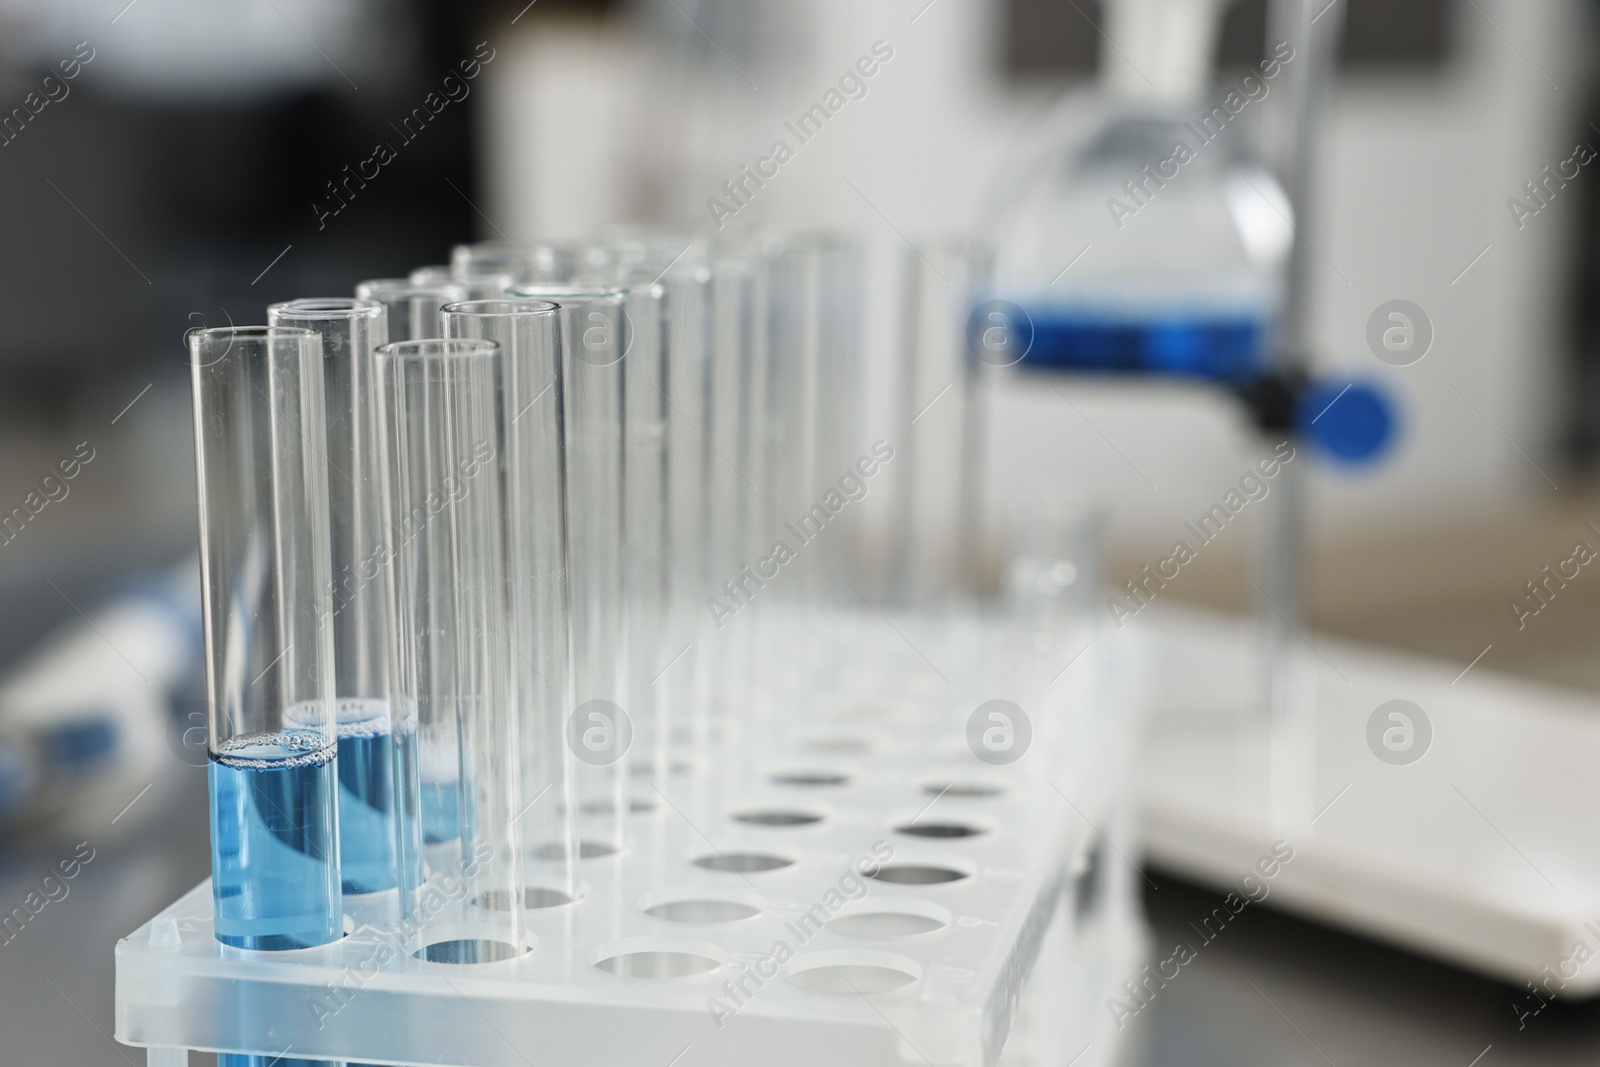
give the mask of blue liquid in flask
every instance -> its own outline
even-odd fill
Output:
[[[1070,310],[1038,307],[1027,310],[1032,332],[1031,344],[1022,362],[1025,367],[1042,370],[1069,370],[1104,373],[1186,377],[1209,380],[1242,381],[1261,373],[1266,361],[1264,321],[1245,315],[1168,312],[1141,317],[1104,316]]]
[[[337,848],[336,747],[314,732],[291,730],[234,737],[211,755],[209,772],[215,932],[218,940],[233,947],[263,950],[293,949],[329,943],[340,937],[342,904]]]

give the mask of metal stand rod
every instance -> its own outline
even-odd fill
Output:
[[[1314,674],[1306,660],[1301,634],[1305,626],[1303,580],[1305,558],[1306,488],[1300,461],[1285,465],[1266,513],[1258,564],[1261,634],[1263,704],[1267,714],[1268,756],[1268,820],[1273,828],[1309,834],[1316,759]],[[1309,238],[1318,134],[1344,16],[1343,0],[1274,0],[1269,19],[1269,45],[1288,40],[1296,53],[1285,69],[1284,103],[1279,113],[1277,165],[1295,213],[1296,237],[1288,263],[1286,303],[1277,333],[1274,356],[1277,369],[1291,375],[1304,372],[1311,351],[1311,258],[1315,253]]]

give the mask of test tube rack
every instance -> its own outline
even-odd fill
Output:
[[[116,1039],[149,1050],[149,1064],[185,1064],[190,1049],[339,1062],[486,1067],[691,1067],[759,1062],[777,1067],[879,1067],[899,1063],[959,1067],[1113,1064],[1120,1040],[1104,1005],[1135,974],[1144,947],[1134,885],[1128,763],[1138,715],[1133,643],[1105,634],[1029,710],[1037,733],[1031,750],[1006,767],[980,762],[967,746],[968,720],[980,694],[971,662],[1000,637],[983,618],[836,614],[815,620],[829,635],[832,689],[802,717],[757,716],[663,789],[641,785],[628,848],[581,862],[582,897],[574,903],[527,911],[531,951],[503,962],[457,965],[419,961],[385,894],[345,898],[345,938],[329,947],[259,953],[223,947],[212,935],[212,888],[203,882],[116,946]],[[449,894],[435,874],[429,888]]]

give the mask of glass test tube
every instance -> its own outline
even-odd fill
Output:
[[[512,690],[519,718],[524,809],[520,827],[526,854],[531,858],[526,903],[531,907],[561,904],[576,898],[574,757],[565,735],[567,711],[574,706],[568,658],[568,579],[566,501],[567,456],[563,428],[564,394],[558,309],[550,302],[504,298],[451,304],[439,313],[444,337],[495,341],[501,348],[507,563]]]
[[[384,567],[380,486],[373,418],[372,352],[387,339],[385,307],[371,300],[336,298],[297,300],[268,307],[268,324],[312,329],[320,333],[327,433],[324,451],[330,506],[334,688],[338,726],[341,866],[345,893],[360,894],[391,889],[398,883],[395,861],[394,735],[388,697],[389,612],[381,573]]]
[[[764,593],[756,616],[761,622],[758,676],[766,681],[767,693],[792,693],[809,678],[815,634],[806,617],[815,594],[816,572],[826,545],[837,539],[838,531],[827,529],[831,516],[820,498],[822,473],[818,468],[821,416],[818,392],[819,314],[816,261],[803,241],[768,234],[762,238],[763,268],[758,289],[764,333],[758,349],[758,396],[752,401],[763,432],[757,442],[762,507],[752,551],[767,537],[794,538],[797,557],[774,589]],[[755,706],[767,707],[765,698]]]
[[[226,945],[250,949],[292,949],[330,943],[342,934],[333,680],[327,478],[320,342],[310,330],[263,327],[194,330],[188,336],[194,409],[206,674],[215,934]]]
[[[859,252],[851,241],[826,231],[771,232],[764,235],[763,303],[769,336],[764,346],[766,370],[764,496],[768,503],[767,530],[788,532],[806,545],[783,582],[763,638],[769,653],[763,677],[788,679],[781,689],[792,694],[828,675],[813,668],[835,661],[830,645],[831,628],[815,624],[815,614],[827,604],[860,600],[840,579],[854,559],[859,510],[850,503],[866,494],[867,483],[847,468],[858,457],[845,447],[857,432],[859,354],[857,300],[860,287]]]
[[[548,241],[524,244],[515,244],[497,240],[457,245],[452,249],[451,268],[455,277],[462,278],[492,273],[513,275],[518,283],[527,285],[566,284],[579,278],[613,274],[617,256],[610,247],[600,242],[585,240]]]
[[[412,284],[423,286],[452,283],[454,279],[451,266],[447,264],[435,264],[415,268],[409,272],[408,279]]]
[[[632,745],[632,709],[627,709],[630,652],[625,595],[625,358],[628,341],[625,291],[616,288],[574,286],[515,286],[512,296],[557,302],[560,311],[568,471],[567,496],[571,655],[574,707],[567,713],[566,737],[574,755],[580,858],[611,854],[624,845],[629,804],[629,751]]]
[[[413,270],[408,277],[416,285],[430,285],[448,283],[459,284],[465,289],[465,300],[492,299],[503,297],[509,288],[518,282],[519,273],[509,271],[473,271],[457,274],[448,266],[427,266]]]
[[[376,358],[383,453],[386,546],[392,558],[391,585],[396,614],[392,683],[401,728],[414,735],[421,797],[400,816],[410,829],[400,837],[413,850],[424,833],[437,839],[424,892],[402,892],[402,916],[419,935],[412,954],[432,962],[479,963],[509,958],[526,950],[522,914],[524,880],[518,821],[522,810],[517,713],[510,697],[504,545],[505,511],[498,465],[502,443],[497,409],[501,353],[493,342],[431,339],[383,345]]]
[[[437,337],[439,326],[439,311],[445,305],[467,299],[465,287],[453,281],[442,281],[420,284],[406,278],[368,280],[358,284],[355,291],[358,298],[372,300],[384,305],[387,313],[387,335],[389,342]]]
[[[630,568],[662,571],[662,580],[652,587],[660,598],[655,645],[660,666],[635,678],[633,688],[649,690],[641,706],[653,706],[654,737],[645,723],[636,742],[635,776],[642,771],[662,787],[693,764],[681,758],[697,735],[693,723],[704,704],[708,642],[699,624],[711,620],[706,610],[706,542],[707,385],[712,339],[710,246],[687,233],[666,227],[604,226],[591,247],[579,258],[602,266],[630,289],[629,320],[633,329],[627,382],[630,428],[628,529],[636,547],[630,554]],[[648,464],[634,461],[637,448],[650,449],[651,435],[639,428],[658,424],[664,426],[664,489],[655,490],[650,479],[634,476],[660,462],[652,452]],[[661,521],[634,522],[653,506],[647,501],[658,492],[665,508]],[[659,527],[665,546],[656,559],[642,543]],[[638,649],[640,631],[648,622],[630,623],[630,646]],[[649,340],[659,332],[665,343]]]
[[[597,265],[629,289],[630,344],[627,383],[629,410],[629,505],[630,567],[662,575],[650,589],[660,606],[629,626],[630,648],[654,645],[658,667],[636,672],[632,687],[646,692],[633,702],[652,711],[635,740],[634,778],[647,776],[663,789],[690,765],[684,756],[693,749],[695,711],[704,707],[704,637],[698,623],[706,618],[706,422],[710,340],[710,246],[682,230],[648,226],[605,226],[580,258]],[[639,478],[640,471],[662,469],[662,487],[654,489],[654,475]],[[660,455],[646,426],[662,426]],[[638,515],[652,514],[658,497],[661,519],[634,523]],[[653,551],[645,540],[661,530],[662,548]],[[644,609],[646,601],[629,595],[630,605]],[[639,637],[653,626],[656,638]]]
[[[710,345],[705,422],[713,457],[707,463],[706,591],[708,683],[707,702],[694,724],[696,748],[705,753],[713,745],[736,744],[749,713],[750,668],[754,631],[749,609],[757,590],[752,579],[743,578],[742,569],[752,558],[748,551],[761,545],[757,529],[759,490],[755,479],[761,472],[751,440],[760,436],[754,379],[757,312],[756,299],[757,257],[746,248],[722,243],[712,248]]]
[[[630,623],[630,648],[635,649],[634,704],[649,711],[643,722],[636,722],[634,774],[667,789],[671,780],[702,761],[694,743],[701,734],[708,676],[707,607],[707,424],[710,351],[713,339],[709,245],[683,232],[655,227],[607,226],[591,245],[570,249],[563,259],[604,271],[630,289],[628,318],[632,331],[626,380],[630,437],[628,462],[630,571],[662,576],[645,584],[660,607],[647,611],[648,597],[629,596],[630,605],[644,616]],[[558,262],[552,246],[535,246],[539,261]],[[636,650],[650,645],[659,651],[642,659]],[[658,551],[648,546],[658,530],[663,545]],[[655,470],[664,471],[661,487],[655,486]],[[658,445],[653,428],[662,427]]]
[[[705,604],[710,587],[707,552],[710,535],[708,481],[713,455],[708,445],[710,368],[713,342],[712,271],[702,255],[691,252],[665,274],[670,299],[667,438],[667,612],[663,651],[670,659],[659,682],[667,699],[665,768],[658,767],[658,782],[664,787],[685,770],[704,765],[705,754],[694,744],[700,733],[695,726],[705,706],[709,663],[707,650],[711,619]],[[674,754],[688,749],[693,757],[686,762]]]
[[[459,278],[488,273],[513,273],[517,282],[529,282],[539,279],[521,246],[501,240],[490,240],[478,242],[459,244],[452,248],[450,266],[453,276]]]
[[[670,773],[670,742],[673,729],[671,691],[662,681],[672,657],[687,649],[682,643],[666,647],[669,618],[668,591],[670,519],[668,508],[670,379],[669,299],[666,285],[643,279],[627,287],[625,297],[625,357],[621,363],[625,409],[624,502],[624,593],[628,642],[627,695],[636,735],[630,770],[638,779],[665,787]]]
[[[973,424],[979,406],[975,377],[978,361],[969,342],[969,317],[989,293],[992,257],[988,244],[969,237],[922,242],[921,250],[907,248],[899,264],[900,314],[896,339],[898,362],[891,483],[894,500],[889,531],[890,598],[900,606],[926,610],[975,593],[979,585],[977,516],[984,512],[977,486],[982,440]]]
[[[1015,686],[1015,698],[1032,718],[1035,744],[1049,743],[1063,761],[1091,748],[1087,735],[1099,723],[1089,718],[1105,706],[1104,700],[1093,700],[1096,660],[1065,673],[1095,642],[1100,618],[1106,508],[1099,500],[1075,499],[1066,494],[1026,494],[1013,500],[1006,516],[1006,567],[1003,582],[1004,625],[1013,659],[998,658],[1000,685]]]

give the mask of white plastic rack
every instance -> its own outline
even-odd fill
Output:
[[[1105,637],[1035,698],[1032,749],[1008,767],[981,762],[967,747],[968,718],[979,701],[972,661],[1004,641],[983,621],[840,616],[823,621],[840,696],[819,700],[806,718],[764,728],[757,720],[666,789],[636,786],[631,842],[620,853],[583,860],[579,901],[527,911],[531,951],[503,962],[463,965],[427,962],[412,955],[421,946],[393,921],[394,901],[383,894],[345,899],[347,937],[329,947],[268,953],[228,949],[213,938],[211,886],[203,882],[117,945],[116,1038],[149,1049],[150,1064],[184,1064],[191,1049],[338,1062],[490,1067],[694,1067],[756,1063],[777,1067],[872,1067],[900,1063],[945,1067],[1112,1062],[1119,1043],[1103,1004],[1136,969],[1143,946],[1133,882],[1127,758],[1137,716],[1127,644]]]

